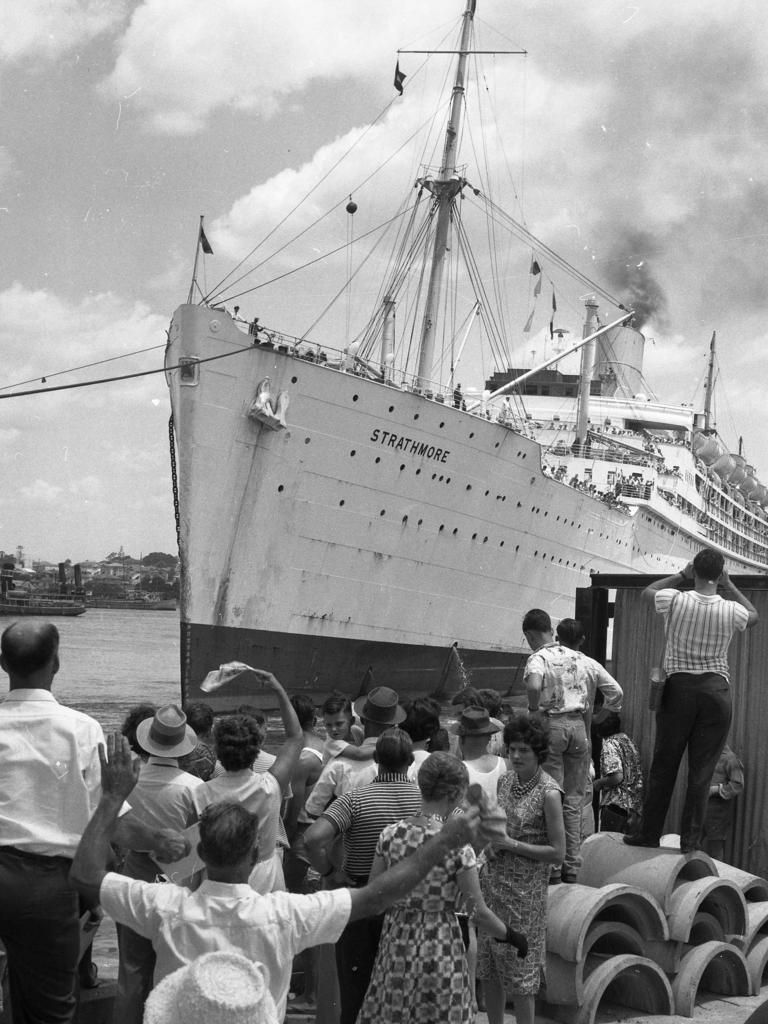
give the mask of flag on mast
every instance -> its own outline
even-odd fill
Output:
[[[213,250],[208,240],[201,221],[199,232],[199,244],[205,254],[209,255],[213,255]]]
[[[402,97],[403,93],[404,80],[408,76],[399,69],[399,59],[396,64],[396,67],[394,75],[394,87]]]
[[[554,335],[554,317],[557,307],[555,293],[553,288],[552,299],[552,313],[550,321],[549,329],[550,333],[550,338],[553,339]]]

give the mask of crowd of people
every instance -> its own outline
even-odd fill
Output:
[[[290,698],[273,674],[253,668],[254,682],[270,690],[281,717],[283,739],[275,754],[264,750],[268,727],[263,713],[247,704],[216,717],[207,704],[131,707],[120,732],[105,737],[94,719],[57,703],[51,689],[59,666],[59,637],[54,625],[33,620],[15,622],[2,633],[0,663],[10,679],[10,692],[0,708],[0,936],[7,952],[10,999],[16,1024],[74,1021],[80,986],[96,982],[88,951],[82,954],[81,921],[106,912],[116,923],[120,956],[114,1024],[164,1024],[188,1019],[276,1023],[285,1017],[292,978],[319,1024],[471,1024],[480,1001],[491,1024],[502,1024],[511,1000],[518,1024],[532,1024],[544,972],[549,887],[577,882],[583,838],[598,827],[635,846],[657,846],[681,756],[688,747],[690,770],[681,831],[683,853],[707,844],[720,854],[734,798],[743,786],[742,765],[726,742],[731,715],[725,655],[733,631],[755,624],[757,612],[732,584],[714,552],[702,552],[683,573],[652,585],[645,594],[666,622],[666,680],[649,783],[644,792],[639,749],[621,728],[622,688],[603,666],[580,651],[585,632],[574,618],[553,624],[546,610],[533,608],[524,616],[523,631],[531,651],[524,672],[527,708],[505,706],[499,693],[467,686],[453,698],[457,721],[446,729],[438,702],[426,697],[405,701],[390,687],[377,686],[354,701],[335,694],[318,709],[305,694]]]

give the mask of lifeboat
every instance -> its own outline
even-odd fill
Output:
[[[746,464],[746,460],[741,455],[732,453],[731,458],[735,464],[735,468],[730,478],[731,482],[738,487],[747,477],[747,473],[745,468]]]
[[[723,453],[723,449],[719,441],[715,435],[708,435],[698,433],[694,434],[692,445],[695,455],[707,466],[711,466]]]

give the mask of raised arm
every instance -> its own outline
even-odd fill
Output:
[[[718,582],[725,592],[728,599],[734,601],[744,607],[748,613],[747,629],[757,624],[759,616],[757,611],[750,601],[742,594],[731,580],[727,571],[724,569],[720,577]]]
[[[107,758],[101,745],[99,751],[101,766],[101,797],[96,809],[83,834],[75,854],[70,872],[70,881],[92,906],[99,902],[99,890],[112,854],[110,843],[120,811],[125,799],[134,787],[138,778],[139,765],[133,762],[128,742],[120,733],[112,733],[107,738]]]
[[[642,600],[655,608],[655,593],[663,589],[674,588],[679,589],[686,580],[693,580],[693,565],[690,561],[681,572],[676,573],[652,583],[642,591]]]
[[[274,693],[277,699],[286,738],[278,751],[274,762],[268,770],[279,782],[281,791],[285,794],[297,765],[303,744],[303,733],[295,711],[285,690],[272,673],[258,669],[252,669],[257,681]]]

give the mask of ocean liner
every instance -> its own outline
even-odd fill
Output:
[[[652,400],[643,377],[644,334],[632,325],[631,298],[611,296],[591,280],[579,343],[564,349],[550,321],[553,356],[536,367],[516,369],[489,308],[492,287],[467,254],[468,280],[476,298],[465,302],[462,324],[439,326],[445,309],[459,310],[461,300],[446,299],[457,253],[469,254],[464,200],[486,200],[457,161],[476,0],[467,0],[456,46],[456,69],[440,163],[416,181],[417,200],[402,215],[413,236],[397,235],[398,261],[382,273],[376,313],[353,336],[297,337],[226,308],[221,292],[192,289],[170,324],[165,362],[172,406],[171,440],[182,577],[180,608],[183,693],[192,699],[208,671],[232,659],[271,670],[289,687],[321,694],[387,682],[401,692],[444,693],[461,678],[505,691],[512,685],[525,651],[520,622],[525,609],[541,605],[556,618],[572,614],[576,587],[588,585],[590,573],[665,572],[681,568],[705,543],[722,551],[732,573],[763,573],[768,566],[768,491],[741,453],[731,453],[719,437],[712,418],[714,336],[703,411]],[[462,391],[456,367],[474,322],[495,345],[499,370],[477,388]],[[517,223],[537,286],[552,251]],[[579,372],[567,374],[560,367],[576,349],[582,354]],[[212,700],[221,705],[251,695],[234,687]],[[429,267],[419,270],[414,257],[429,250]],[[211,250],[201,222],[198,250]],[[423,299],[414,297],[416,281],[425,283]],[[574,271],[581,294],[588,279]],[[598,295],[610,308],[601,314]]]

